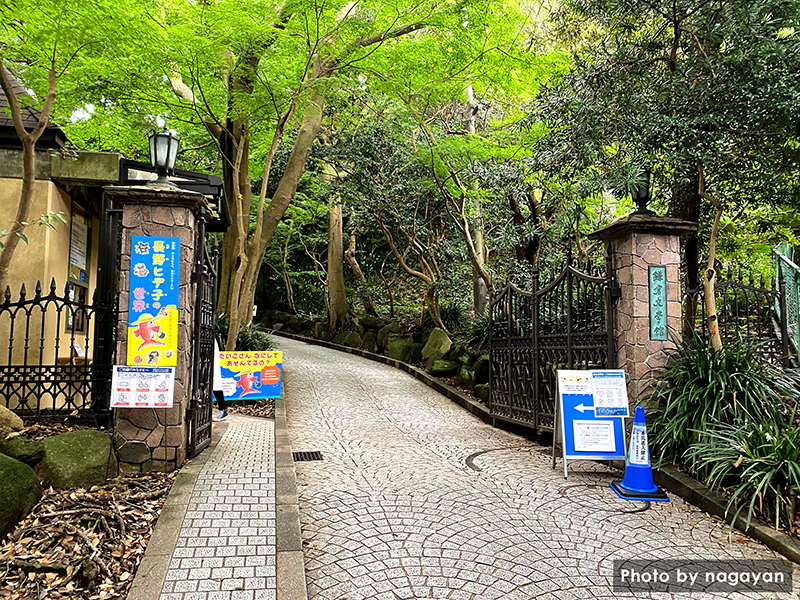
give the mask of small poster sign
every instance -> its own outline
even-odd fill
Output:
[[[262,352],[220,352],[220,366],[223,394],[226,400],[279,398],[281,394],[282,370],[282,351],[264,351]]]
[[[111,408],[169,408],[173,406],[175,367],[136,367],[116,365],[113,370]]]
[[[593,404],[595,408],[594,413],[596,417],[602,417],[617,416],[626,417],[630,416],[625,375],[624,370],[592,370],[591,373]]]

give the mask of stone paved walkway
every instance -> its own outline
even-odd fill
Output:
[[[230,416],[226,432],[199,474],[183,523],[159,600],[276,600],[276,545],[274,421],[264,419]]]
[[[702,559],[776,558],[772,552],[735,532],[729,545],[728,528],[678,499],[635,514],[624,513],[638,506],[618,500],[608,487],[613,474],[591,462],[571,463],[568,481],[551,469],[549,450],[526,439],[489,426],[412,377],[396,369],[355,356],[283,338],[285,389],[289,433],[294,451],[322,451],[323,462],[296,462],[298,489],[309,598],[321,600],[392,600],[418,598],[447,598],[463,600],[558,598],[615,598],[611,580],[613,559]],[[789,594],[660,594],[653,598],[790,598]],[[474,459],[475,471],[465,460],[476,453]]]

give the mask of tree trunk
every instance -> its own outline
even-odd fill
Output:
[[[261,215],[256,216],[261,219],[259,236],[251,236],[247,245],[247,255],[253,257],[244,274],[240,295],[229,294],[231,304],[235,306],[242,316],[252,310],[258,274],[266,248],[272,239],[278,224],[292,200],[305,169],[305,165],[313,144],[321,127],[324,105],[324,94],[320,86],[312,88],[307,106],[283,175],[272,199]],[[330,76],[331,68],[318,55],[315,59],[310,81],[320,80]],[[249,204],[247,217],[249,222]]]
[[[448,330],[444,324],[441,317],[438,294],[433,286],[431,285],[426,287],[425,302],[426,307],[430,315],[435,327],[437,327],[449,333]]]
[[[699,184],[696,172],[692,172],[687,183],[674,189],[678,208],[676,217],[696,223],[699,223],[701,198],[699,192]],[[700,259],[697,232],[691,232],[687,237],[684,246],[684,257],[686,266],[685,289],[690,290],[698,289],[702,283],[699,268]],[[698,307],[699,295],[686,297],[682,328],[683,337],[691,338],[694,333]]]
[[[33,198],[35,178],[35,140],[27,138],[22,140],[23,150],[23,176],[21,192],[15,220],[11,226],[0,257],[0,292],[4,291],[7,286],[8,276],[11,261],[21,239],[19,235],[23,230],[28,219]]]
[[[247,259],[247,239],[249,232],[249,218],[252,195],[249,168],[249,128],[241,121],[230,121],[226,122],[226,131],[223,135],[220,143],[223,156],[223,178],[225,187],[228,192],[228,201],[231,214],[232,226],[224,237],[222,251],[219,298],[217,313],[228,314],[232,320],[237,304],[231,300],[239,295],[233,293],[234,286],[241,290],[241,278],[237,285],[234,280],[244,277],[243,273],[237,276],[241,263]],[[249,317],[240,313],[237,318],[241,323],[248,324],[253,315],[251,307]],[[237,157],[241,148],[241,159]],[[225,348],[231,352],[234,348]]]
[[[237,205],[235,218],[232,213],[233,229],[229,234],[233,234],[234,239],[228,265],[230,274],[229,283],[229,329],[225,347],[226,351],[234,351],[240,328],[252,320],[252,303],[249,315],[243,315],[239,307],[233,302],[241,297],[243,281],[249,260],[246,250],[246,244],[249,226],[249,217],[245,221],[243,208],[245,195],[250,198],[250,188],[249,175],[245,181],[245,188],[242,187],[243,178],[241,173],[248,172],[246,167],[242,168],[242,163],[246,161],[244,152],[246,147],[246,128],[244,128],[236,151],[236,155],[231,165],[232,175],[234,205]]]
[[[22,120],[22,110],[2,60],[0,60],[0,87],[6,96],[16,134],[22,143],[23,151],[23,178],[21,191],[15,219],[11,226],[0,257],[0,294],[4,291],[7,286],[9,268],[19,242],[23,238],[19,237],[26,225],[32,204],[35,180],[35,145],[49,122],[50,112],[55,98],[56,74],[54,68],[50,68],[48,75],[48,92],[38,121],[34,129],[30,133],[26,130]]]
[[[293,228],[294,221],[290,221],[289,228],[281,259],[281,276],[284,282],[287,296],[287,303],[292,313],[297,314],[297,309],[294,300],[293,293],[293,289],[288,271],[288,250]]]
[[[356,229],[351,230],[349,246],[344,255],[354,274],[362,292],[362,301],[367,315],[377,316],[373,299],[367,288],[366,280],[362,270],[356,258]]]
[[[484,235],[482,215],[482,203],[476,196],[473,200],[474,215],[471,224],[473,241],[475,249],[475,262],[481,267],[485,267],[485,256]],[[479,269],[474,266],[472,275],[473,283],[473,307],[476,315],[485,313],[487,306],[487,292],[486,283]],[[469,115],[467,121],[467,133],[475,136],[476,130],[475,113],[477,109],[475,105],[474,91],[471,85],[467,84],[466,91]],[[477,190],[477,184],[473,181],[469,186],[473,191]]]
[[[329,219],[328,236],[328,295],[329,299],[328,306],[328,324],[331,335],[347,326],[350,318],[344,284],[343,242],[342,213],[341,203],[330,206],[328,214]]]
[[[709,242],[709,256],[704,279],[704,288],[706,311],[706,319],[711,343],[714,350],[722,350],[722,344],[716,307],[715,286],[716,273],[715,269],[716,247],[723,206],[721,201],[705,192],[705,186],[703,166],[698,163],[698,195],[712,203],[716,210]]]

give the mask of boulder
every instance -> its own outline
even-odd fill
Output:
[[[375,353],[377,352],[377,333],[373,330],[367,330],[362,338],[361,350],[362,349],[368,352]]]
[[[42,496],[42,488],[36,474],[30,466],[5,455],[0,455],[0,536],[4,537],[7,532],[12,531],[19,521],[27,516]]]
[[[422,351],[422,358],[435,361],[444,357],[448,352],[452,346],[452,342],[446,332],[440,328],[435,328],[429,334],[427,342]]]
[[[4,439],[9,433],[23,429],[24,425],[22,419],[12,411],[4,406],[0,406],[0,439]]]
[[[90,487],[104,482],[110,478],[116,477],[118,473],[117,457],[113,450],[111,436],[103,432],[91,430],[81,430],[58,435],[43,440],[45,455],[38,468],[45,486],[63,488]]]
[[[282,322],[276,322],[278,321],[274,322],[272,326],[272,330],[277,331],[281,331],[285,329],[286,325]]]
[[[339,334],[333,339],[333,343],[346,346],[352,348],[360,348],[362,343],[361,336],[357,333],[353,331],[347,331]]]
[[[307,329],[303,331],[299,334],[303,337],[310,338],[314,338],[314,331],[310,329]]]
[[[317,339],[329,339],[328,332],[328,322],[314,322],[314,328],[313,337]]]
[[[448,360],[456,361],[469,366],[473,361],[473,357],[465,346],[460,342],[458,343],[454,343],[445,357]]]
[[[474,388],[475,395],[484,402],[489,402],[489,384],[476,384]]]
[[[6,455],[31,467],[33,467],[41,461],[45,452],[43,442],[36,440],[31,440],[20,436],[7,440],[0,440],[0,454]]]
[[[384,326],[384,321],[378,317],[367,315],[360,318],[360,322],[365,328],[373,330],[377,332],[379,330]]]
[[[367,329],[360,321],[356,319],[353,323],[355,327],[355,331],[362,337],[366,333]]]
[[[287,326],[290,332],[298,334],[309,327],[310,323],[303,318],[298,316],[291,316],[288,322]]]
[[[475,383],[488,384],[490,379],[490,375],[491,363],[489,355],[482,355],[475,363],[473,368],[475,375]]]
[[[422,345],[415,343],[412,336],[396,334],[390,334],[387,339],[385,354],[390,357],[407,363],[412,364],[421,360],[421,355]]]
[[[274,312],[274,316],[273,320],[279,322],[283,323],[287,323],[296,315],[282,311],[276,311]]]
[[[455,379],[455,385],[462,388],[469,389],[473,389],[475,382],[475,376],[473,372],[466,366],[461,366],[461,367]]]
[[[443,360],[434,360],[430,367],[430,374],[436,377],[449,377],[457,374],[462,366],[459,362]]]
[[[393,334],[400,334],[404,332],[404,329],[397,322],[391,322],[379,330],[377,339],[378,343],[378,348],[383,351],[387,346],[389,336]]]

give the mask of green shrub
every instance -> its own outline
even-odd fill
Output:
[[[727,510],[735,509],[734,518],[747,506],[747,528],[755,511],[779,528],[782,521],[790,527],[794,510],[793,501],[800,484],[800,429],[793,427],[783,429],[774,423],[763,423],[748,421],[738,425],[720,425],[717,430],[704,432],[702,439],[687,451],[686,456],[694,466],[707,472],[707,481],[711,487],[727,489],[732,492]]]
[[[490,321],[488,310],[483,313],[477,314],[467,325],[461,338],[464,343],[469,346],[474,348],[483,350],[488,349],[490,337]]]
[[[242,325],[237,336],[236,351],[268,351],[276,349],[276,345],[272,336],[268,334],[265,328],[259,324],[254,324],[249,327],[246,325]],[[227,338],[229,327],[229,321],[228,316],[225,315],[216,317],[215,326],[215,333],[222,349]]]
[[[458,302],[441,302],[439,307],[440,311],[440,315],[443,323],[448,330],[452,332],[458,329],[462,326],[465,319],[466,307],[462,304]],[[435,327],[432,319],[427,309],[422,320],[424,329],[430,329]]]
[[[722,424],[735,425],[748,420],[770,426],[782,426],[787,405],[795,402],[798,389],[793,378],[767,362],[757,350],[742,340],[726,344],[722,350],[716,351],[695,337],[695,340],[683,340],[672,359],[672,363],[661,377],[654,399],[658,404],[652,428],[652,440],[657,452],[653,453],[660,463],[676,460],[689,447],[702,440],[704,433],[716,431]]]

